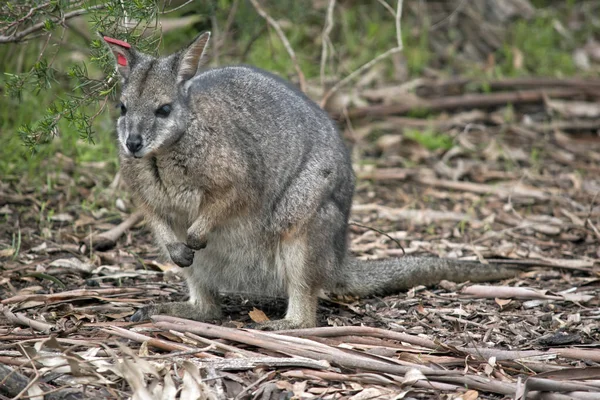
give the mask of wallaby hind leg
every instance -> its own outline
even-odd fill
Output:
[[[270,330],[280,330],[316,327],[316,315],[318,299],[318,294],[321,288],[316,266],[312,264],[307,252],[308,248],[305,236],[284,239],[280,244],[277,265],[278,271],[285,282],[288,298],[288,305],[285,318],[251,325],[256,328]]]
[[[136,322],[150,319],[151,316],[161,314],[200,321],[218,319],[221,317],[221,308],[218,293],[213,289],[205,286],[197,284],[196,278],[192,274],[188,274],[187,281],[190,292],[190,297],[189,301],[183,302],[171,302],[155,304],[143,307],[137,310],[130,318],[131,322]]]

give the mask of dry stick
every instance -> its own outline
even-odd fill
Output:
[[[350,221],[349,224],[352,225],[364,228],[378,233],[384,236],[396,243],[396,244],[402,251],[404,256],[406,254],[405,250],[399,241],[399,240],[395,239],[385,232],[376,228],[375,228],[365,225],[359,223],[354,221]]]
[[[495,286],[477,285],[471,285],[460,290],[460,295],[469,298],[503,298],[526,299],[555,300],[564,300],[564,296],[547,295],[544,291],[526,287]]]
[[[524,266],[549,267],[549,268],[576,270],[590,273],[591,272],[590,268],[573,266],[565,263],[561,265],[558,261],[556,262],[551,262],[542,260],[530,259],[501,259],[487,258],[486,261],[490,263],[497,264],[508,264]],[[563,260],[566,261],[572,261],[570,260]]]
[[[243,398],[245,394],[246,393],[250,391],[254,388],[256,387],[264,381],[270,379],[274,376],[274,372],[271,372],[264,375],[248,386],[243,389],[235,398],[234,400],[238,400]]]
[[[526,391],[552,391],[567,392],[580,391],[599,392],[600,390],[598,387],[591,385],[587,385],[583,382],[563,381],[559,381],[542,378],[530,377],[525,382]]]
[[[419,183],[427,185],[460,191],[465,191],[480,194],[490,194],[495,195],[502,199],[506,199],[510,197],[531,198],[542,201],[550,200],[551,196],[546,192],[539,189],[526,187],[519,184],[511,184],[511,186],[495,186],[470,182],[454,181],[418,176],[413,177]]]
[[[282,376],[299,379],[319,379],[331,381],[345,382],[350,381],[368,384],[387,385],[392,385],[397,386],[399,382],[401,385],[404,379],[398,376],[386,374],[385,376],[369,373],[354,374],[348,375],[334,372],[326,371],[297,370],[281,373]],[[454,391],[463,389],[460,386],[430,381],[417,381],[411,386],[428,389],[432,389],[448,391]]]
[[[330,41],[329,36],[334,24],[333,19],[333,13],[335,6],[336,0],[330,0],[327,11],[325,24],[322,36],[322,47],[320,69],[320,79],[322,88],[326,87],[325,86],[325,67],[328,55],[328,48]]]
[[[516,385],[511,383],[503,382],[479,376],[466,375],[464,376],[442,376],[436,377],[437,381],[464,386],[469,388],[507,395],[514,395],[516,391]],[[561,400],[571,400],[578,397],[572,397],[568,395],[555,394],[557,395],[552,399]],[[524,398],[539,399],[541,398],[546,399],[549,397],[539,397],[537,393],[530,393]]]
[[[237,11],[239,3],[239,0],[234,0],[229,10],[229,12],[220,40],[218,44],[219,48],[223,47],[226,41],[229,34],[229,32],[233,23],[235,19],[235,15]]]
[[[217,341],[202,337],[186,331],[185,336],[207,345],[212,345],[216,348],[221,349],[225,351],[242,355],[246,357],[257,357],[262,356],[262,354],[242,349],[236,348],[238,347],[228,345]]]
[[[8,308],[4,306],[0,306],[0,311],[1,309],[4,315],[10,322],[20,325],[29,327],[37,331],[42,332],[46,334],[50,333],[54,325],[39,321],[34,320],[27,318],[24,314],[20,313],[15,314],[11,312]]]
[[[516,104],[537,103],[542,102],[545,96],[556,98],[568,98],[577,97],[583,94],[592,94],[596,96],[600,95],[599,89],[580,88],[582,89],[564,88],[557,89],[543,89],[485,94],[469,94],[458,96],[449,96],[428,100],[424,100],[420,105],[408,104],[379,105],[356,108],[348,111],[349,118],[376,117],[382,117],[390,115],[398,115],[408,113],[416,109],[433,112],[451,110],[459,108],[478,108],[499,106],[509,104]]]
[[[293,371],[288,371],[281,374],[283,376],[297,379],[312,380],[316,378],[323,380],[345,382],[350,381],[370,384],[389,385],[397,385],[397,383],[386,377],[380,375],[367,373],[363,374],[343,374],[335,372],[325,371],[299,370],[291,370]]]
[[[448,22],[456,15],[461,11],[466,2],[465,0],[461,0],[461,1],[455,9],[448,15],[443,18],[439,21],[430,26],[428,30],[431,32],[446,24]]]
[[[83,297],[96,297],[120,294],[125,294],[140,293],[144,290],[136,288],[101,288],[99,289],[79,289],[57,293],[47,294],[17,295],[1,301],[2,304],[7,304],[16,303],[24,301],[40,301],[49,302],[67,300],[67,299]]]
[[[284,45],[295,67],[299,80],[300,88],[302,92],[306,92],[306,83],[304,75],[298,63],[296,55],[288,40],[278,22],[273,19],[264,9],[262,9],[257,0],[250,0],[253,6],[256,10],[258,14],[268,22],[275,30],[280,39]]]
[[[403,45],[401,37],[401,29],[400,20],[402,13],[403,0],[398,0],[395,18],[397,39],[397,46],[381,54],[354,71],[341,80],[325,93],[320,103],[320,107],[325,107],[329,98],[344,86],[363,72],[379,62],[394,54],[403,51]],[[352,116],[350,112],[350,117]]]
[[[329,368],[329,364],[326,362],[303,357],[294,357],[290,358],[276,357],[271,357],[260,355],[259,357],[247,358],[220,358],[204,361],[200,361],[193,359],[178,357],[174,357],[174,361],[182,360],[186,360],[194,363],[201,367],[205,367],[209,366],[214,369],[224,371],[237,371],[253,369],[260,367],[285,368],[293,367],[306,368],[321,370]]]
[[[565,393],[563,394],[558,393],[538,392],[536,391],[527,395],[527,397],[536,400],[598,400],[599,396],[597,392],[592,393],[588,392],[580,392],[578,391]]]
[[[163,15],[171,13],[179,10],[186,6],[194,1],[195,0],[187,0],[187,1],[180,5],[169,10],[163,11],[160,12],[161,15]]]
[[[94,250],[99,251],[105,251],[114,247],[118,239],[128,230],[143,220],[143,215],[141,211],[137,211],[132,214],[123,222],[111,229],[96,236],[91,235],[85,240],[85,244],[89,247],[93,247]]]
[[[377,328],[358,326],[341,326],[339,327],[327,327],[279,331],[275,332],[282,335],[305,337],[315,336],[320,337],[359,336],[367,336],[398,341],[403,342],[437,351],[443,351],[448,350],[443,344],[419,337],[398,332],[390,331]],[[499,360],[513,360],[532,357],[549,356],[559,356],[570,359],[583,359],[595,362],[600,362],[600,350],[588,349],[564,348],[557,348],[545,351],[511,351],[496,349],[484,348],[478,349],[463,347],[452,348],[470,354],[477,357],[482,357],[485,361],[491,357],[495,357]]]
[[[367,336],[398,341],[407,343],[433,350],[444,350],[444,346],[431,340],[420,337],[398,332],[390,331],[377,328],[358,326],[341,326],[339,327],[327,327],[277,331],[278,334],[285,335],[303,337],[309,336],[326,337],[349,336]]]
[[[168,351],[184,351],[189,352],[197,350],[194,356],[205,359],[214,359],[218,358],[217,356],[203,352],[201,349],[195,349],[189,346],[155,338],[121,328],[117,327],[112,327],[109,329],[100,329],[104,332],[141,343],[147,342],[150,345]]]
[[[247,344],[282,353],[332,362],[347,368],[356,368],[400,375],[404,374],[412,369],[416,369],[428,376],[453,374],[452,372],[435,370],[421,365],[413,364],[409,367],[375,360],[366,355],[350,354],[342,350],[308,340],[303,340],[301,345],[297,338],[293,342],[294,338],[265,332],[240,330],[172,317],[159,315],[151,317],[157,327],[165,329],[189,332],[225,339]]]

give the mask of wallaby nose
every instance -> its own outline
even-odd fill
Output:
[[[127,138],[126,142],[126,146],[129,150],[130,152],[134,154],[142,148],[142,139],[140,135],[131,135]]]

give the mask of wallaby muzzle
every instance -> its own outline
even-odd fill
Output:
[[[142,149],[143,145],[143,143],[141,135],[129,135],[126,141],[126,146],[129,151],[135,156],[133,157],[140,158],[135,154],[138,152]]]

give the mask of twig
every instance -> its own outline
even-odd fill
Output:
[[[280,39],[284,45],[295,67],[299,80],[300,89],[304,92],[306,92],[306,83],[304,75],[298,63],[296,55],[288,40],[278,22],[273,19],[259,4],[257,0],[250,0],[253,6],[261,17],[265,19],[275,30]]]
[[[235,398],[234,400],[238,400],[243,398],[245,394],[264,381],[272,377],[273,375],[272,373],[268,373],[263,376],[248,386],[243,389]]]
[[[433,31],[437,29],[451,20],[455,15],[459,13],[465,4],[466,2],[465,0],[461,0],[461,1],[455,9],[448,15],[429,27],[429,31]]]
[[[176,7],[169,10],[163,11],[159,12],[163,15],[171,13],[176,11],[186,6],[194,1],[195,0],[187,0],[187,1],[180,5]]]
[[[126,220],[113,228],[96,236],[91,235],[85,239],[84,243],[88,248],[92,248],[97,251],[105,251],[114,247],[118,239],[128,230],[143,220],[143,215],[139,210],[129,216]]]
[[[348,224],[360,227],[377,232],[378,233],[385,236],[396,243],[398,247],[402,250],[404,256],[405,255],[406,255],[405,251],[403,247],[399,241],[391,236],[385,232],[381,230],[352,221],[351,220]]]
[[[398,0],[397,5],[396,16],[395,16],[397,40],[398,40],[397,46],[381,54],[357,69],[338,82],[330,89],[326,92],[321,101],[320,106],[324,107],[331,96],[337,92],[337,91],[363,72],[379,62],[380,61],[390,56],[403,50],[403,45],[401,35],[401,29],[400,20],[402,13],[403,0]]]
[[[230,10],[218,45],[220,49],[224,44],[227,39],[227,37],[235,19],[235,15],[237,11],[239,3],[239,0],[234,0],[231,6],[230,5]]]
[[[57,293],[43,294],[26,294],[18,295],[5,299],[1,300],[1,304],[10,304],[25,301],[41,301],[49,303],[57,301],[63,301],[68,299],[77,298],[79,299],[83,297],[104,297],[112,295],[125,294],[133,294],[142,293],[144,289],[132,288],[100,288],[96,289],[79,289]]]
[[[11,312],[8,308],[4,306],[0,306],[0,308],[7,319],[11,322],[20,325],[29,327],[37,331],[42,332],[46,334],[50,333],[54,325],[39,321],[34,320],[27,318],[24,314],[20,313],[15,314]]]
[[[23,30],[12,35],[6,36],[0,36],[0,43],[5,43],[18,42],[22,40],[27,36],[31,34],[39,31],[45,28],[46,24],[46,21],[43,21]],[[106,4],[98,4],[85,9],[81,9],[72,11],[52,20],[54,22],[63,22],[67,20],[87,13],[92,10],[96,10],[105,8]]]
[[[324,91],[325,85],[325,67],[328,55],[328,48],[330,45],[330,34],[334,24],[333,17],[333,13],[335,6],[336,0],[330,0],[327,11],[325,25],[323,30],[322,39],[322,50],[321,54],[320,75],[321,85]]]
[[[327,371],[299,370],[293,370],[281,374],[282,376],[304,380],[317,378],[323,380],[343,382],[357,382],[369,384],[386,385],[398,385],[398,382],[401,382],[405,379],[400,377],[391,375],[382,376],[377,374],[367,373],[354,374],[350,375]],[[413,386],[429,389],[434,388],[438,390],[453,391],[458,391],[460,386],[428,381],[418,381],[413,384]]]
[[[293,367],[308,368],[320,370],[326,369],[330,366],[327,362],[315,360],[309,358],[299,357],[271,357],[260,355],[259,357],[247,358],[218,358],[196,362],[193,360],[189,360],[203,367],[209,366],[217,370],[228,371],[236,371],[254,369],[260,367],[271,367],[286,368]]]
[[[243,356],[249,358],[258,357],[262,354],[238,348],[237,347],[228,345],[220,342],[199,336],[189,332],[186,332],[185,335],[187,337],[207,345],[211,345],[218,349],[220,349],[232,353],[236,353]]]
[[[218,358],[217,356],[203,352],[203,349],[195,349],[189,346],[151,337],[114,326],[107,329],[100,329],[104,332],[141,343],[147,342],[150,345],[168,351],[182,351],[189,352],[196,350],[195,355],[197,358],[208,359]]]

